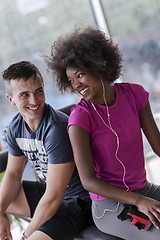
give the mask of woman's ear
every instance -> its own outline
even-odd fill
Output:
[[[12,105],[16,105],[15,101],[14,101],[13,97],[9,96],[11,95],[6,94],[7,99],[8,99],[11,104]]]

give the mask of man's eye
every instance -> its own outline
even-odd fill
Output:
[[[36,92],[38,93],[43,93],[43,89],[41,89]]]
[[[29,94],[25,93],[21,95],[22,98],[26,98],[28,95]]]
[[[42,87],[41,89],[37,89],[35,93],[36,94],[41,94],[39,95],[44,94],[44,89]]]

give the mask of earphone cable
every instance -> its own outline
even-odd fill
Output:
[[[119,138],[117,133],[112,127],[110,119],[110,115],[108,106],[105,96],[105,89],[104,84],[101,78],[100,78],[103,90],[103,99],[106,106],[107,112],[108,121],[109,125],[107,125],[107,124],[97,110],[93,102],[91,101],[90,101],[92,106],[99,117],[105,126],[112,131],[112,132],[116,137],[117,143],[117,147],[115,152],[115,156],[116,158],[123,168],[123,176],[122,181],[123,179],[123,184],[124,184],[127,190],[128,191],[129,191],[129,187],[126,183],[125,181],[126,171],[125,165],[123,163],[118,157],[119,143]],[[102,216],[104,216],[106,212],[114,212],[118,210],[119,206],[119,201],[117,206],[115,210],[108,209],[104,209],[104,211],[102,215],[100,216],[96,216],[95,213],[95,208],[96,206],[93,200],[94,207],[93,209],[93,213],[94,217],[99,218],[99,219],[104,217]]]

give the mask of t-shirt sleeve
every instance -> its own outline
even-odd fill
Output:
[[[14,134],[16,130],[14,126],[11,124],[13,123],[11,123],[8,128],[7,131],[7,145],[9,153],[13,155],[14,156],[20,156],[24,155],[24,154],[20,148],[19,147],[16,141],[15,134]]]
[[[68,124],[68,128],[69,130],[69,126],[74,125],[75,125],[79,126],[87,131],[88,131],[89,134],[91,134],[91,131],[89,118],[89,114],[88,110],[85,107],[77,105],[73,107],[70,115]]]
[[[73,161],[73,155],[71,146],[69,138],[67,131],[67,124],[61,123],[63,124],[58,124],[52,127],[46,139],[45,140],[45,146],[48,156],[48,163],[53,164],[58,164],[65,163]]]
[[[141,85],[137,84],[130,84],[131,89],[135,96],[136,105],[138,113],[139,115],[140,113],[140,112],[146,105],[149,99],[149,94]]]

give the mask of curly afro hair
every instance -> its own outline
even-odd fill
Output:
[[[68,89],[73,91],[72,87],[69,82],[66,73],[66,68],[74,68],[88,73],[95,77],[100,77],[110,83],[114,82],[120,76],[122,67],[122,56],[117,46],[113,44],[112,40],[106,38],[105,33],[99,30],[89,27],[85,29],[77,30],[73,33],[68,35],[65,38],[61,37],[53,43],[51,50],[51,56],[47,58],[47,62],[48,66],[53,72],[54,77],[56,77],[57,84],[60,92],[66,91]]]

